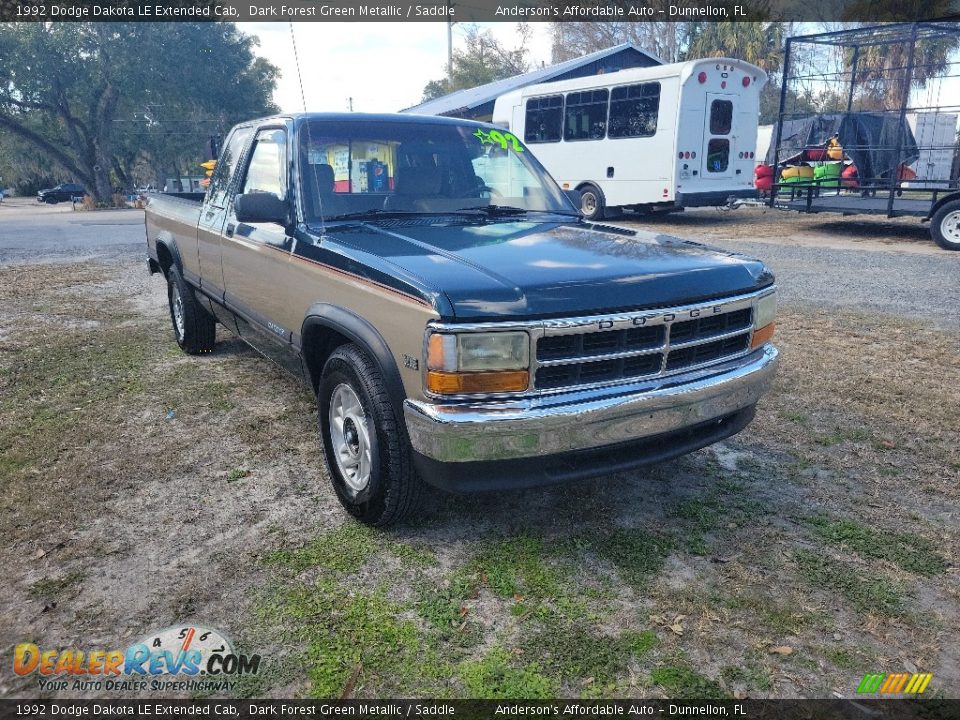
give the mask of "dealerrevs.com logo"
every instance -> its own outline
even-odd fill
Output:
[[[151,634],[123,650],[43,649],[33,643],[21,643],[14,648],[13,669],[18,676],[25,676],[36,673],[40,690],[48,691],[115,691],[120,692],[143,691],[230,691],[235,684],[234,677],[258,673],[262,656],[238,654],[229,639],[220,631],[196,625],[174,626]]]

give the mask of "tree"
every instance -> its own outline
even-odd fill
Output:
[[[50,163],[44,160],[31,148],[8,133],[0,132],[0,189],[12,188],[19,196],[34,196],[39,189],[52,187],[60,182],[71,181],[70,177],[58,167],[51,167]]]
[[[768,73],[775,73],[779,71],[783,62],[784,44],[784,24],[771,22],[694,22],[689,24],[689,42],[686,53],[686,59],[709,57],[729,57],[739,59],[758,66]]]
[[[926,87],[929,82],[948,73],[950,55],[957,49],[959,37],[930,40],[916,40],[912,67],[910,69],[909,42],[864,46],[844,54],[848,73],[853,73],[853,64],[856,59],[854,83],[859,106],[864,109],[899,110],[902,103],[907,103],[912,90]]]
[[[13,136],[84,185],[97,201],[110,198],[114,182],[127,183],[136,158],[147,152],[158,165],[166,152],[183,152],[188,146],[199,159],[205,138],[243,119],[276,111],[270,99],[279,70],[252,54],[256,39],[239,32],[233,23],[89,23],[0,23],[0,129]]]
[[[786,24],[774,22],[691,22],[688,29],[688,46],[686,52],[686,59],[709,57],[729,57],[743,60],[759,67],[768,74],[768,82],[760,92],[761,123],[771,123],[776,121],[779,105],[785,34],[789,31]],[[795,95],[787,104],[795,104],[802,99]]]
[[[910,91],[926,87],[929,82],[945,75],[950,68],[950,58],[960,45],[960,38],[954,36],[934,39],[919,39],[915,45],[913,68],[908,83],[909,42],[884,42],[852,48],[845,48],[842,59],[842,69],[855,86],[854,94],[858,107],[865,110],[899,110],[904,100],[909,101]],[[846,21],[820,24],[822,32],[832,32],[876,25],[880,23],[908,22],[956,16],[956,0],[929,0],[923,3],[907,0],[854,0],[845,6],[841,15]],[[870,22],[852,21],[869,16]],[[852,78],[855,59],[856,76]]]
[[[553,23],[551,27],[553,41],[552,56],[555,63],[628,42],[658,57],[666,64],[707,57],[730,57],[743,60],[759,66],[768,73],[769,81],[761,92],[761,122],[767,123],[775,121],[779,102],[784,39],[789,30],[789,24],[770,22],[605,22]]]
[[[658,57],[665,63],[678,62],[685,58],[687,43],[687,31],[689,23],[660,21],[640,22],[609,22],[599,22],[551,23],[552,47],[552,61],[556,63],[575,58],[624,43],[629,41],[641,49]]]
[[[494,37],[489,30],[482,31],[475,25],[465,26],[466,38],[466,50],[454,50],[452,57],[452,72],[443,79],[429,81],[424,89],[423,102],[448,94],[457,90],[475,87],[509,77],[527,72],[529,68],[526,57],[528,51],[526,45],[532,31],[528,25],[517,24],[520,46],[513,49],[508,49]]]

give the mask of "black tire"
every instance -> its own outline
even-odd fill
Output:
[[[47,196],[44,198],[44,202],[48,204],[58,204],[58,201],[59,202],[57,198],[53,196]]]
[[[940,207],[931,218],[930,233],[937,245],[946,250],[960,251],[960,199],[949,201]]]
[[[368,354],[355,345],[347,344],[336,349],[325,364],[318,389],[317,399],[319,428],[331,482],[340,502],[349,513],[365,524],[382,527],[392,525],[410,517],[420,508],[424,486],[413,466],[411,448],[403,420],[390,398],[378,367]],[[343,461],[338,461],[331,424],[331,406],[337,403],[337,393],[344,393],[343,386],[347,386],[360,402],[364,423],[360,443],[369,442],[369,472],[366,479],[350,479],[342,467]],[[350,417],[346,417],[339,434],[346,440]]]
[[[197,302],[193,290],[183,279],[177,265],[172,265],[167,274],[168,286],[168,300],[174,335],[178,345],[185,352],[191,354],[203,354],[211,352],[215,346],[216,323],[215,318]],[[180,302],[180,317],[178,323],[177,310],[177,302],[178,298]]]
[[[585,219],[592,221],[602,220],[605,216],[605,198],[601,190],[592,184],[587,184],[580,187],[579,191],[581,195],[581,205],[580,210]]]

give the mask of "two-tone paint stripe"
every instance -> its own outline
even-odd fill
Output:
[[[317,266],[328,273],[359,284],[368,286],[394,295],[401,299],[432,309],[433,305],[425,299],[363,276],[306,256],[301,254],[268,244],[264,244],[264,246],[284,254],[289,258]]]
[[[931,673],[908,673],[878,674],[874,673],[866,674],[856,689],[857,694],[922,694],[933,677]]]

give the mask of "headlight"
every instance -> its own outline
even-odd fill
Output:
[[[774,322],[776,315],[776,293],[770,293],[758,299],[754,311],[754,329],[751,347],[756,348],[770,341],[774,334],[775,326]]]
[[[492,333],[464,333],[460,334],[432,333],[427,341],[427,390],[441,394],[515,392],[527,389],[529,381],[529,335],[524,332],[496,332]]]
[[[777,305],[776,298],[776,293],[771,293],[762,297],[757,301],[754,325],[755,328],[761,328],[775,321]]]

